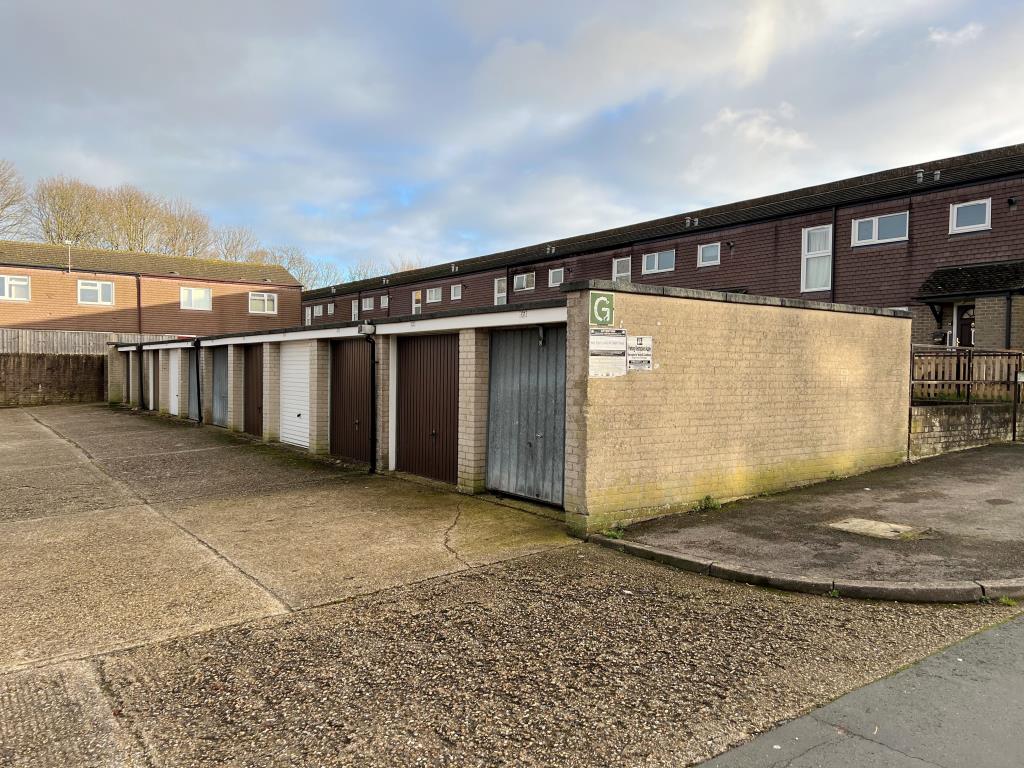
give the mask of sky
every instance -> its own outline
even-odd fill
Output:
[[[0,65],[6,74],[0,111],[0,157],[14,162],[29,182],[58,173],[102,185],[129,184],[196,203],[220,226],[248,225],[269,245],[298,245],[312,256],[345,264],[368,258],[444,262],[950,155],[1024,141],[1024,3],[944,0],[721,0],[717,2],[572,0],[282,1],[184,0],[160,4],[126,0],[0,0]]]

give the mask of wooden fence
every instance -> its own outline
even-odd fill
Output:
[[[961,403],[983,402],[990,403],[1021,401],[1021,387],[1018,377],[1024,370],[1024,352],[1013,350],[970,348],[951,348],[939,346],[913,345],[912,399],[915,404],[952,402]]]
[[[18,354],[95,355],[106,355],[108,351],[108,342],[117,341],[129,343],[146,342],[174,338],[173,336],[161,335],[118,334],[114,333],[79,331],[25,329],[15,328],[0,328],[0,353]]]

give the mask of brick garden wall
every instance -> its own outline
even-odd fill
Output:
[[[106,355],[88,355],[84,354],[64,355],[12,353],[0,355],[0,406],[21,406],[73,402],[98,402],[104,399]]]
[[[673,507],[690,506],[706,495],[722,500],[756,494],[903,462],[906,458],[909,360],[911,321],[892,312],[875,314],[758,304],[752,297],[740,297],[749,304],[722,301],[722,294],[702,294],[712,300],[677,297],[699,293],[668,289],[673,295],[615,292],[615,325],[634,335],[653,335],[654,371],[635,371],[615,378],[588,378],[588,291],[569,293],[567,367],[566,513],[575,530],[601,530],[612,522],[656,516]]]
[[[1012,439],[1012,426],[1013,408],[1011,404],[967,404],[955,405],[914,406],[911,410],[909,450],[909,459],[914,460],[949,452],[982,446],[993,443],[1006,442]]]

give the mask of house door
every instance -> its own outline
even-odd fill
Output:
[[[956,305],[955,312],[956,325],[955,329],[956,345],[962,347],[974,347],[975,323],[975,305],[971,304]]]

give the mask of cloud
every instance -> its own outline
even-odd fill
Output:
[[[715,136],[726,132],[743,141],[755,145],[760,148],[779,148],[795,150],[811,148],[812,143],[806,134],[792,128],[786,127],[783,123],[793,122],[795,111],[792,105],[783,101],[774,112],[760,109],[736,110],[726,107],[719,111],[715,118],[704,126],[704,131]]]
[[[943,28],[939,27],[933,27],[929,29],[928,41],[940,46],[951,46],[956,47],[973,41],[979,38],[984,30],[984,25],[975,22],[971,22],[954,32],[950,32]]]

